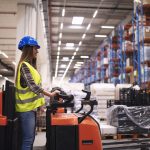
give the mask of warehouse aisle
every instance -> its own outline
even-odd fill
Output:
[[[46,136],[45,138],[46,134],[45,132],[38,132],[35,138],[34,145],[34,146],[33,150],[45,150]]]

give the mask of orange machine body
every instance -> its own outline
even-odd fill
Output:
[[[51,125],[52,127],[71,126],[75,126],[77,128],[77,132],[79,133],[75,134],[78,136],[73,139],[77,140],[78,146],[77,150],[102,150],[102,146],[100,133],[100,129],[98,124],[91,116],[87,116],[80,124],[78,120],[80,115],[81,118],[81,115],[74,113],[69,114],[65,113],[54,113],[56,114],[51,114]],[[66,134],[64,133],[63,133],[64,135]],[[63,137],[66,138],[68,137]],[[66,132],[65,130],[64,132]],[[74,135],[73,133],[72,135]]]
[[[7,124],[7,117],[2,115],[2,104],[3,106],[2,99],[2,94],[4,93],[0,92],[0,126],[6,126]]]
[[[84,121],[79,124],[79,150],[102,150],[102,146],[100,132],[99,126],[94,120],[94,119],[88,116]]]

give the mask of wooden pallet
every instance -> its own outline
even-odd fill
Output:
[[[113,135],[109,134],[101,135],[102,139],[103,140],[114,139],[115,140],[128,139],[132,139],[145,138],[150,138],[150,134],[144,134],[146,135],[142,134],[135,133],[133,134],[119,134]]]
[[[149,138],[150,136],[150,134],[145,134],[147,135],[136,133],[132,134],[117,134],[117,139],[131,139],[144,138]]]
[[[102,139],[103,140],[112,139],[116,140],[117,139],[117,135],[105,134],[106,135],[101,135]]]

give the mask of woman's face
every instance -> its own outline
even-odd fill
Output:
[[[37,55],[38,51],[37,47],[33,47],[33,58],[37,58]]]

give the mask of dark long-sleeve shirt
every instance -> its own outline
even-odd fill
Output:
[[[31,90],[33,92],[37,94],[41,93],[43,90],[40,86],[41,85],[37,85],[34,81],[31,74],[29,69],[26,64],[23,63],[21,67],[21,71],[20,69],[21,74],[20,83],[23,88],[26,88],[28,86]]]

